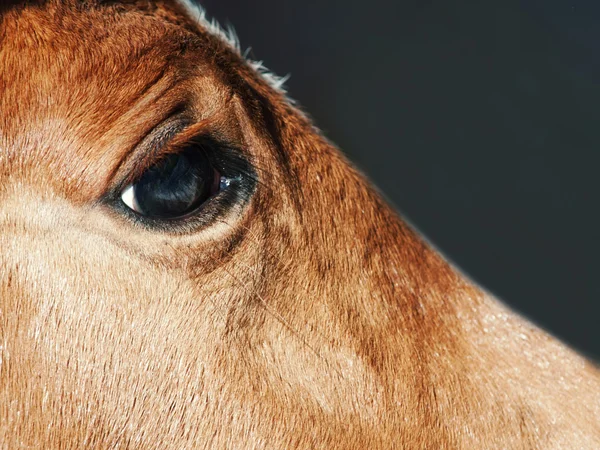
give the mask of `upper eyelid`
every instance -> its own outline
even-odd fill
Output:
[[[148,168],[161,158],[161,156],[173,152],[172,148],[172,144],[181,133],[189,127],[192,122],[187,115],[181,113],[174,116],[170,116],[167,120],[162,122],[151,130],[123,159],[116,169],[112,178],[114,180],[111,184],[110,192],[117,192],[123,189],[130,184]]]
[[[117,176],[110,190],[112,192],[120,191],[140,177],[143,172],[157,161],[160,157],[161,152],[159,149],[164,147],[168,141],[168,137],[160,137],[145,145],[143,150],[136,150],[128,155],[123,164],[121,164],[116,172]]]
[[[122,155],[117,163],[111,171],[109,178],[111,181],[107,189],[110,192],[115,190],[121,183],[124,171],[129,171],[133,169],[131,162],[137,159],[143,160],[144,155],[148,153],[150,149],[159,147],[164,142],[168,141],[169,137],[169,129],[173,130],[173,127],[182,122],[185,115],[186,105],[181,102],[178,102],[168,109],[166,114],[162,115],[161,119],[148,128],[135,144]]]
[[[141,176],[143,172],[155,164],[168,153],[173,153],[172,151],[168,151],[170,147],[170,143],[184,127],[180,125],[172,127],[164,127],[157,132],[158,136],[153,136],[149,143],[138,149],[132,153],[133,157],[131,159],[126,177],[121,181],[120,185],[127,185],[131,183]]]

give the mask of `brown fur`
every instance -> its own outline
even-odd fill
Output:
[[[415,235],[377,195],[369,185],[287,100],[272,88],[224,42],[204,30],[172,2],[53,0],[3,6],[0,28],[0,410],[0,449],[211,449],[228,448],[417,449],[600,449],[600,378],[597,369],[569,349],[513,313],[463,277]],[[211,223],[182,230],[150,230],[122,216],[102,198],[139,168],[131,160],[149,133],[176,111],[183,111],[198,127],[243,149],[256,171],[258,184],[248,203]]]

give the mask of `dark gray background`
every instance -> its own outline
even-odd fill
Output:
[[[598,360],[600,353],[598,258],[600,254],[598,199],[600,92],[600,1],[532,0],[397,0],[345,1],[203,0],[209,15],[235,26],[244,47],[252,46],[251,54],[279,74],[291,73],[288,92],[314,117],[317,124],[362,168],[409,221],[464,271],[517,310],[572,345]]]

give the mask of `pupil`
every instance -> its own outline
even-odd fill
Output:
[[[213,183],[214,171],[207,159],[201,151],[195,148],[195,152],[187,151],[176,154],[170,154],[160,162],[147,170],[134,186],[135,197],[141,214],[162,218],[172,218],[184,215],[198,206],[211,195],[211,187]]]

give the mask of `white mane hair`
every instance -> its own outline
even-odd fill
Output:
[[[273,88],[283,94],[286,94],[285,83],[289,77],[289,75],[282,77],[276,75],[270,71],[264,66],[263,61],[255,61],[248,58],[247,55],[248,51],[242,53],[238,36],[232,26],[228,24],[227,28],[222,27],[215,19],[209,20],[205,11],[195,0],[175,0],[182,6],[192,19],[194,19],[199,25],[224,42],[234,51],[248,63],[250,67],[254,70]]]

